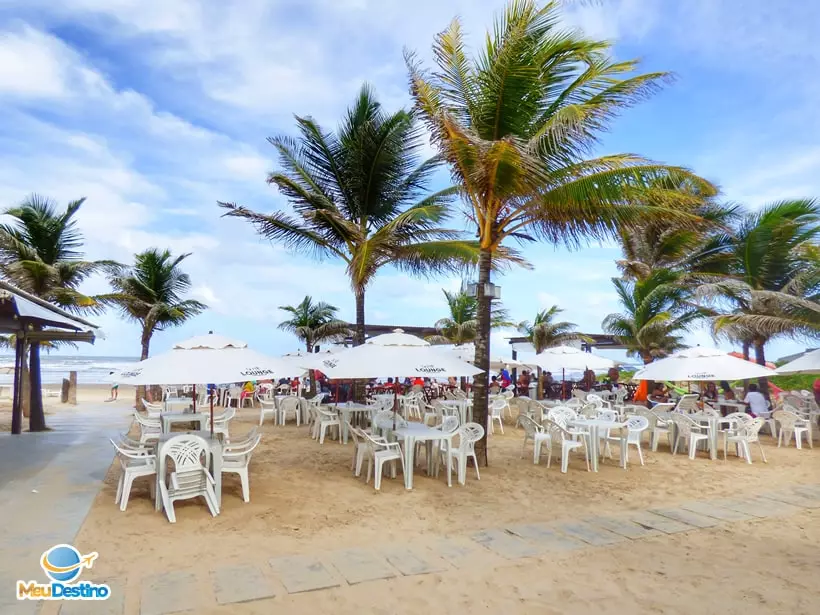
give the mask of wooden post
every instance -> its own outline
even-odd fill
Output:
[[[71,371],[69,375],[69,383],[67,399],[67,403],[73,405],[77,405],[77,371]]]
[[[61,387],[61,403],[64,404],[68,402],[70,385],[70,380],[63,377]]]

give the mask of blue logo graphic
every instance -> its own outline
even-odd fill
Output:
[[[61,544],[55,546],[43,553],[41,560],[41,566],[48,577],[53,581],[64,583],[70,583],[78,579],[83,569],[92,567],[94,561],[98,555],[95,551],[83,556],[77,549],[70,545]]]

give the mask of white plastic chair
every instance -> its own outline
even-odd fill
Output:
[[[170,523],[175,523],[174,501],[188,499],[203,496],[213,517],[219,513],[214,487],[215,482],[207,467],[208,446],[205,440],[198,436],[187,434],[172,437],[163,447],[163,456],[171,458],[174,464],[174,469],[168,478],[161,476],[160,485],[161,499]]]
[[[400,461],[402,468],[402,473],[405,473],[404,457],[398,442],[388,442],[383,439],[378,439],[364,432],[360,432],[370,449],[370,456],[368,460],[368,467],[366,479],[366,483],[369,483],[374,464],[375,465],[374,484],[376,490],[380,490],[382,477],[385,463],[391,462],[392,477],[396,479],[396,460]]]
[[[490,434],[494,434],[494,422],[497,421],[502,434],[504,433],[502,418],[502,413],[508,405],[506,399],[495,399],[490,407],[487,418],[487,430]]]
[[[335,428],[340,444],[342,443],[341,433],[340,435],[341,425],[338,414],[320,406],[317,410],[317,419],[316,432],[319,438],[319,443],[323,444],[326,433],[329,428]]]
[[[254,450],[258,445],[261,439],[261,435],[257,435],[254,429],[249,437],[240,442],[236,442],[226,446],[223,449],[223,454],[222,473],[234,473],[238,474],[240,478],[243,498],[244,502],[249,502],[250,498],[249,478],[248,469],[252,454]]]
[[[271,398],[264,397],[257,395],[257,400],[260,405],[260,412],[259,425],[261,426],[267,416],[272,416],[274,424],[276,424],[278,411],[277,410],[275,400]]]
[[[589,404],[593,404],[599,409],[604,406],[604,401],[602,397],[598,394],[588,393],[584,401]]]
[[[541,448],[546,443],[548,450],[547,468],[551,465],[552,449],[556,442],[561,442],[561,472],[566,474],[568,467],[569,453],[578,448],[583,448],[588,472],[590,470],[588,450],[586,446],[586,440],[583,438],[576,440],[573,433],[566,430],[564,425],[557,421],[546,419],[544,421],[544,435],[546,436],[536,443],[533,460],[534,464],[538,464],[540,460]]]
[[[351,469],[356,477],[360,477],[364,458],[370,454],[371,450],[366,439],[363,431],[347,422],[348,432],[354,444],[354,449]],[[374,438],[380,441],[381,438]]]
[[[534,463],[538,463],[535,460],[535,449],[539,449],[543,440],[547,440],[550,438],[550,434],[544,432],[543,427],[533,419],[527,416],[520,416],[519,418],[520,424],[525,432],[521,456],[523,458],[529,440],[532,440],[534,444]]]
[[[456,462],[456,466],[458,470],[458,480],[460,484],[466,485],[466,471],[468,458],[472,457],[475,467],[477,479],[480,480],[480,476],[477,458],[475,452],[475,442],[479,440],[483,437],[485,432],[483,427],[476,423],[467,423],[460,427],[456,434],[459,436],[459,443],[458,447],[451,446],[445,454],[449,454]],[[451,476],[448,476],[448,485],[451,484]]]
[[[213,434],[223,434],[223,442],[229,442],[229,422],[235,417],[236,409],[232,408],[228,408],[220,415],[214,416],[213,427]],[[210,417],[206,423],[208,424],[208,428],[210,428]]]
[[[240,401],[241,391],[240,387],[233,386],[233,387],[228,388],[224,395],[223,402],[223,407],[231,407],[235,402],[237,410],[240,406]]]
[[[778,442],[778,448],[784,440],[787,447],[793,433],[797,449],[802,449],[802,435],[805,433],[809,448],[813,448],[811,428],[811,422],[803,418],[796,413],[787,409],[775,411],[772,415],[779,425]]]
[[[765,421],[760,416],[744,423],[738,423],[737,429],[733,435],[724,430],[724,462],[727,458],[727,451],[729,443],[735,444],[740,450],[741,456],[745,458],[748,464],[752,464],[750,448],[750,443],[757,443],[759,447],[763,462],[767,463],[763,449],[759,439],[759,432]]]
[[[699,396],[698,394],[684,394],[678,401],[674,409],[674,412],[685,413],[694,413],[699,411],[697,403]]]
[[[144,444],[150,440],[158,439],[162,432],[162,426],[159,419],[143,417],[139,412],[135,411],[134,416],[135,420],[139,426],[140,430],[140,436],[139,440],[141,444]]]
[[[119,478],[115,500],[120,506],[121,512],[126,510],[132,486],[135,479],[143,477],[156,477],[156,455],[148,449],[137,447],[128,447],[110,440],[116,451],[121,467],[121,473]],[[155,497],[155,478],[149,482],[149,488],[152,498]]]
[[[641,447],[641,441],[642,433],[649,428],[649,420],[644,416],[636,415],[630,417],[626,420],[628,433],[627,432],[626,447],[624,454],[624,462],[628,462],[628,450],[630,445],[636,446],[641,466],[645,465]],[[610,442],[620,443],[620,438],[610,436],[607,440]]]
[[[676,404],[670,403],[659,403],[649,410],[651,427],[650,438],[650,447],[653,453],[657,451],[660,436],[665,435],[671,439],[671,435],[669,420],[660,416],[659,413],[672,411]],[[674,445],[670,440],[670,448]]]
[[[709,444],[709,427],[699,424],[684,414],[674,413],[671,418],[677,429],[677,436],[673,445],[672,454],[676,454],[681,441],[688,443],[690,460],[695,458],[697,447],[697,443],[704,440]]]
[[[505,390],[500,396],[505,400],[506,404],[504,411],[511,420],[512,418],[512,414],[511,401],[515,398],[515,394],[513,390]]]
[[[301,425],[301,411],[299,398],[292,396],[291,396],[280,399],[278,411],[279,413],[279,422],[282,426],[286,424],[289,412],[294,414],[297,426]]]
[[[146,415],[150,418],[159,418],[164,409],[163,403],[154,403],[150,402],[143,398],[141,400],[143,405],[145,409]]]

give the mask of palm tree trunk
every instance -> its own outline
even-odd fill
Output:
[[[491,297],[484,295],[484,285],[490,282],[492,252],[488,249],[482,248],[479,260],[479,271],[477,289],[477,319],[478,323],[475,344],[475,354],[474,365],[483,371],[474,377],[473,386],[473,420],[485,429],[485,436],[475,444],[475,448],[477,457],[483,465],[488,465],[487,442],[488,384],[490,357],[491,305]]]
[[[356,289],[355,292],[356,314],[356,325],[355,330],[354,347],[365,343],[365,293],[364,289]]]
[[[308,392],[309,398],[313,398],[317,394],[316,383],[316,373],[314,369],[308,370],[310,383],[310,387]],[[313,345],[310,340],[306,340],[306,349],[308,354],[313,354]]]
[[[40,357],[40,344],[37,342],[32,342],[30,349],[30,361],[29,365],[30,375],[30,398],[31,400],[29,422],[29,432],[46,431],[46,426],[42,396],[41,372]]]
[[[765,367],[766,361],[764,348],[765,344],[765,341],[757,340],[754,342],[755,354],[755,359],[757,364]],[[768,378],[764,377],[758,378],[758,384],[761,392],[768,400],[770,397],[768,382]]]
[[[742,351],[743,359],[748,361],[750,358],[750,343],[747,339],[742,342]]]
[[[144,331],[141,340],[141,355],[140,360],[144,360],[149,357],[151,336],[148,331]],[[138,411],[143,409],[142,399],[146,398],[146,387],[143,385],[138,385],[136,389],[136,395],[135,406]]]
[[[18,334],[15,340],[15,366],[14,381],[12,415],[12,434],[19,435],[22,431],[22,374],[25,363],[25,356],[23,336]]]
[[[543,400],[544,382],[544,371],[539,367],[537,367],[537,381],[536,400]]]

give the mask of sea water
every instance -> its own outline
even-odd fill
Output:
[[[77,371],[78,384],[110,384],[116,380],[116,374],[140,360],[136,357],[100,356],[68,356],[50,355],[42,351],[41,358],[42,384],[60,384],[63,378],[68,378],[71,371]],[[14,355],[0,355],[0,384],[13,384]]]

